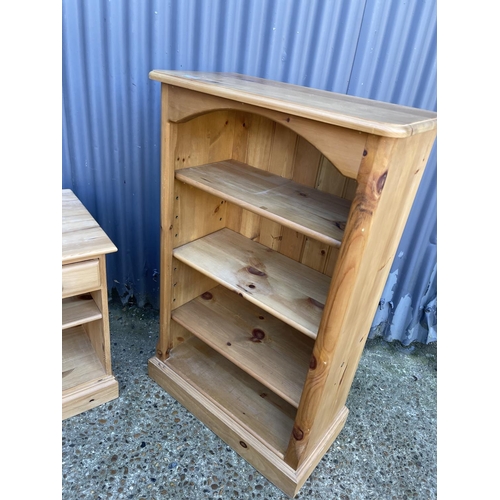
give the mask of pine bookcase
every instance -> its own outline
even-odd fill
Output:
[[[156,354],[148,360],[149,375],[162,387],[287,495],[294,497],[345,424],[348,413],[345,404],[388,274],[436,135],[437,117],[433,112],[235,74],[153,70],[149,78],[161,82],[161,262],[160,330]]]

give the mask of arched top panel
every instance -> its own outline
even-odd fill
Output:
[[[204,114],[223,110],[240,111],[249,113],[267,118],[294,132],[312,144],[322,154],[346,177],[356,179],[363,153],[367,137],[366,133],[336,126],[285,113],[243,103],[236,101],[208,95],[174,86],[162,86],[169,97],[164,101],[168,107],[168,120],[177,123],[183,123]]]

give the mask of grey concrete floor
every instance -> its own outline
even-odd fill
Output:
[[[119,398],[62,422],[62,499],[187,499],[288,499],[285,495],[157,385],[147,374],[147,360],[154,354],[159,325],[157,311],[110,302],[110,322],[113,372],[119,383]],[[350,412],[344,428],[295,498],[316,500],[407,499],[437,499],[436,412],[437,346],[416,344],[405,348],[399,343],[388,343],[379,338],[367,341],[347,402]]]

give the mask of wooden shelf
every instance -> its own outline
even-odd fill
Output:
[[[62,330],[82,324],[102,319],[102,314],[90,294],[66,298],[62,300]]]
[[[232,290],[282,321],[312,338],[316,338],[331,278],[226,228],[174,249],[173,255],[179,260]]]
[[[234,160],[228,160],[180,170],[176,171],[176,178],[181,181],[226,200],[319,241],[336,247],[340,246],[351,203],[347,200],[297,183],[290,180],[250,166]]]
[[[220,285],[172,312],[172,318],[203,341],[292,405],[298,407],[313,348],[313,341],[291,327],[224,287]]]
[[[106,376],[106,372],[95,352],[95,351],[83,326],[81,325],[64,330],[62,336],[62,387],[63,391],[75,387]]]
[[[198,401],[207,398],[215,404],[224,412],[229,420],[239,423],[252,433],[256,438],[278,456],[282,457],[287,447],[296,411],[293,407],[271,392],[265,387],[196,337],[191,337],[173,350],[170,357],[164,363],[154,358],[149,361],[155,363],[157,368],[171,379],[170,372],[174,372],[186,382],[185,387],[188,385],[198,393],[195,397]]]

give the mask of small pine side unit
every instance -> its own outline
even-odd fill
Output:
[[[345,404],[388,274],[436,135],[437,117],[433,112],[235,74],[153,70],[149,78],[161,82],[161,288],[160,330],[156,354],[148,360],[149,376],[287,495],[294,497],[345,424],[348,413]]]
[[[118,397],[119,393],[118,383],[112,373],[111,362],[105,256],[118,250],[80,201],[70,189],[62,189],[62,420],[68,418],[100,405]]]

